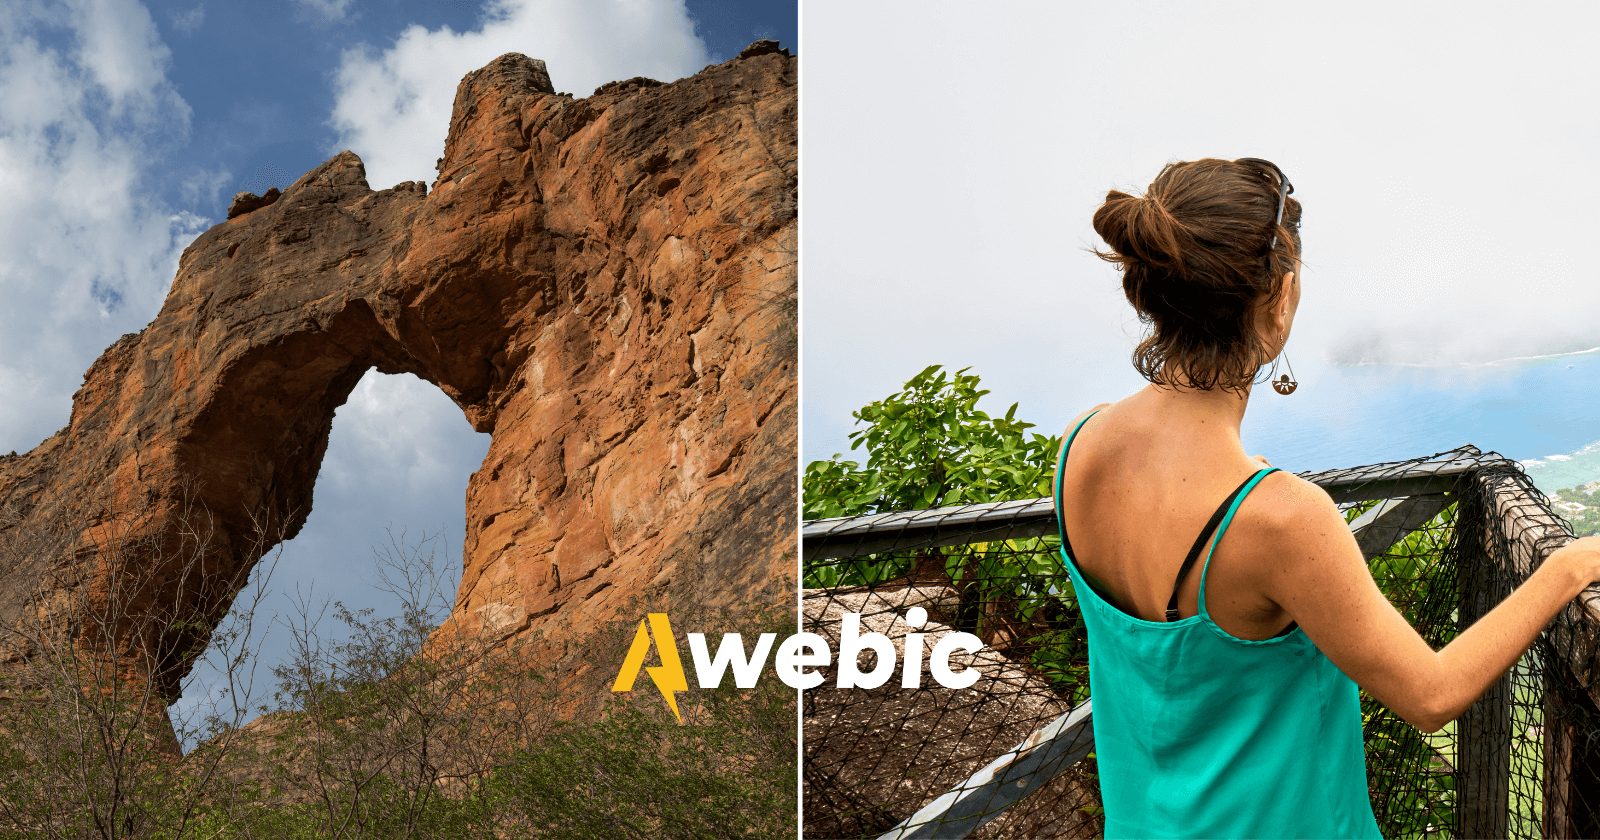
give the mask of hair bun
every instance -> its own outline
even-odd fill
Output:
[[[1192,247],[1193,238],[1183,224],[1167,209],[1158,196],[1148,195],[1138,197],[1112,189],[1093,217],[1093,228],[1114,249],[1115,255],[1101,255],[1125,268],[1131,261],[1181,274],[1184,263],[1183,256],[1186,248]]]
[[[1140,197],[1112,189],[1093,216],[1093,226],[1110,250],[1092,249],[1095,254],[1119,267],[1125,296],[1152,331],[1133,351],[1134,367],[1151,382],[1206,389],[1216,387],[1247,390],[1258,368],[1277,351],[1256,327],[1252,314],[1261,305],[1274,303],[1283,292],[1282,278],[1299,254],[1299,203],[1289,196],[1284,204],[1281,227],[1272,225],[1281,195],[1271,179],[1262,177],[1260,166],[1213,158],[1169,162]],[[1271,247],[1272,235],[1282,232],[1278,247]]]

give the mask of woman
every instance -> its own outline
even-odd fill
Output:
[[[1433,732],[1453,720],[1507,670],[1560,609],[1600,576],[1600,537],[1577,540],[1550,555],[1522,586],[1440,651],[1433,651],[1380,592],[1338,507],[1321,488],[1243,451],[1239,428],[1256,373],[1283,351],[1300,301],[1300,204],[1287,196],[1293,187],[1273,163],[1248,158],[1173,163],[1163,169],[1142,198],[1112,190],[1094,216],[1094,227],[1111,249],[1095,252],[1120,267],[1126,296],[1152,331],[1134,350],[1134,365],[1152,384],[1114,403],[1102,404],[1075,419],[1064,436],[1055,489],[1064,560],[1081,603],[1088,633],[1093,720],[1107,837],[1380,837],[1367,793],[1358,685],[1421,730]],[[1289,393],[1294,383],[1287,375],[1273,385]]]

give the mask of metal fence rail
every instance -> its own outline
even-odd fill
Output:
[[[1056,531],[1051,499],[1047,498],[804,521],[802,529],[803,554],[806,560],[853,557],[905,548],[957,545],[1001,531],[1011,538],[1053,535]],[[1452,489],[1462,477],[1496,460],[1512,464],[1496,455],[1487,459],[1476,447],[1467,445],[1388,472],[1380,465],[1337,469],[1301,475],[1324,489],[1338,503],[1442,494]]]
[[[806,833],[894,838],[1093,834],[1098,794],[1093,778],[1091,705],[1086,696],[1083,628],[1064,575],[1039,562],[1055,551],[1055,520],[1049,498],[809,521],[803,525],[803,557],[808,573],[829,568],[852,584],[806,591],[805,629],[837,636],[837,616],[851,608],[889,632],[909,605],[925,605],[953,626],[992,634],[1001,653],[974,662],[986,674],[975,699],[931,691],[864,690],[807,692],[805,729]],[[1600,836],[1600,689],[1596,686],[1600,591],[1591,590],[1548,627],[1533,650],[1439,738],[1424,736],[1363,694],[1369,757],[1374,804],[1387,833],[1414,836]],[[1424,458],[1304,474],[1350,512],[1350,526],[1385,592],[1436,649],[1498,603],[1572,533],[1513,461],[1466,446]]]

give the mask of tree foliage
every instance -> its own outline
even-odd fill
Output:
[[[969,367],[950,373],[932,364],[907,381],[901,390],[852,413],[860,427],[851,433],[852,449],[865,449],[865,464],[835,456],[806,467],[803,504],[807,519],[1035,498],[1050,495],[1060,437],[1029,431],[1036,426],[1017,417],[1018,404],[1012,403],[1003,415],[993,416],[977,405],[989,392]],[[1077,607],[1054,537],[1032,537],[806,564],[806,587],[871,586],[898,579],[938,577],[959,592],[958,629],[979,634],[987,644],[1009,646],[1012,654],[1029,660],[1049,679],[1087,691],[1082,643],[1066,630]]]
[[[809,464],[804,476],[804,509],[806,518],[825,518],[886,511],[920,509],[1048,495],[1059,437],[1029,432],[1035,425],[1016,418],[1017,403],[1013,403],[1003,416],[993,417],[977,406],[989,391],[980,387],[979,377],[965,368],[951,374],[932,364],[906,382],[903,389],[852,413],[860,428],[850,434],[852,450],[865,448],[865,465],[839,456]]]

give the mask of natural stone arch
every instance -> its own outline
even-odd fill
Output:
[[[41,587],[91,587],[95,581],[55,575],[48,558],[21,550],[18,537],[49,523],[72,523],[74,554],[99,569],[150,561],[138,551],[105,552],[95,529],[116,518],[134,521],[145,546],[172,544],[196,509],[208,518],[227,593],[192,604],[196,627],[161,642],[174,661],[155,677],[167,701],[264,548],[247,536],[260,513],[290,537],[304,523],[335,411],[367,369],[411,373],[440,387],[492,444],[469,484],[462,587],[445,632],[535,638],[534,656],[570,657],[585,628],[622,616],[641,592],[691,598],[705,606],[785,602],[792,593],[795,472],[794,250],[796,170],[794,61],[769,42],[673,84],[612,83],[585,100],[551,91],[542,63],[510,53],[462,79],[437,180],[372,191],[357,156],[343,151],[267,201],[248,201],[186,248],[166,304],[148,327],[119,340],[88,370],[67,427],[25,455],[0,460],[0,571],[14,584],[0,617],[9,621]]]

